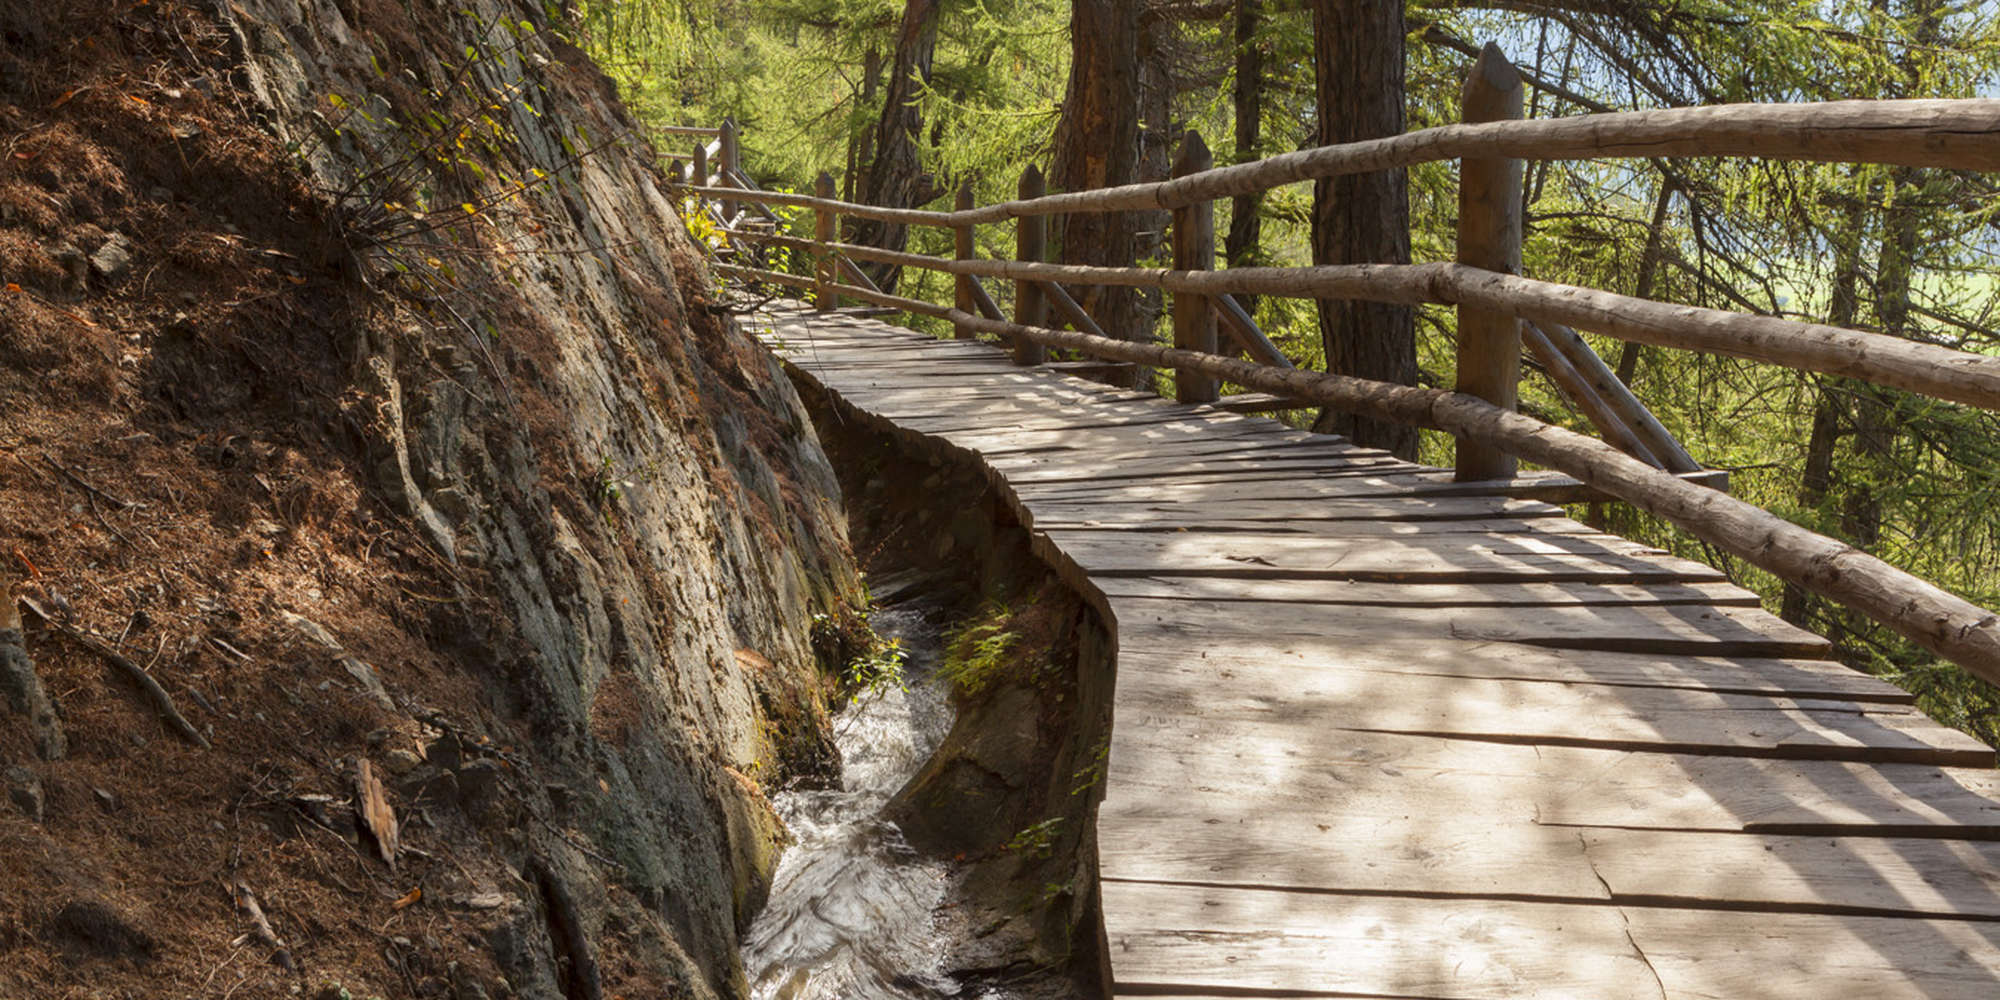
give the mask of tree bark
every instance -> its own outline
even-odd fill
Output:
[[[917,95],[931,80],[941,0],[907,0],[894,50],[893,63],[880,118],[872,139],[873,157],[868,167],[861,202],[884,207],[910,207],[928,202],[943,192],[932,176],[922,171],[917,147],[923,124]],[[901,251],[907,244],[907,229],[903,224],[871,221],[856,226],[854,242]],[[871,269],[871,277],[884,289],[892,291],[901,271],[896,266]]]
[[[1263,51],[1256,38],[1263,24],[1263,0],[1237,0],[1234,22],[1235,66],[1233,93],[1234,139],[1234,163],[1247,162],[1258,157],[1261,138],[1262,93],[1264,80]],[[1261,256],[1261,192],[1255,192],[1232,199],[1229,228],[1225,240],[1225,256],[1229,267],[1256,266]],[[1239,303],[1246,313],[1255,314],[1256,296],[1239,297]]]
[[[1816,511],[1824,502],[1834,483],[1834,453],[1845,430],[1840,394],[1842,387],[1853,388],[1862,383],[1831,379],[1821,384],[1815,398],[1813,417],[1801,479],[1799,499],[1802,508]],[[1828,324],[1845,327],[1853,327],[1858,315],[1858,290],[1860,282],[1860,245],[1864,220],[1862,200],[1857,198],[1849,205],[1844,221],[1844,231],[1834,235],[1835,261]],[[1805,628],[1815,616],[1819,600],[1802,588],[1788,583],[1784,589],[1779,615],[1788,622]]]
[[[1138,46],[1140,5],[1137,0],[1075,0],[1071,9],[1072,68],[1054,142],[1052,185],[1063,191],[1076,191],[1135,182],[1139,163],[1139,81]],[[1071,213],[1060,222],[1060,259],[1063,263],[1124,267],[1134,263],[1135,216],[1128,212]],[[1090,289],[1083,302],[1105,331],[1120,339],[1136,339],[1140,333],[1133,289],[1100,287]]]
[[[1314,30],[1318,144],[1329,145],[1398,135],[1404,131],[1404,10],[1401,0],[1310,0]],[[1336,177],[1316,182],[1312,240],[1315,264],[1409,263],[1410,247],[1406,172],[1396,169]],[[1319,300],[1319,322],[1329,372],[1409,386],[1416,378],[1414,314],[1407,306],[1357,301]],[[1383,448],[1403,458],[1415,458],[1418,438],[1415,429],[1330,409],[1322,410],[1315,429],[1345,435],[1360,444]]]

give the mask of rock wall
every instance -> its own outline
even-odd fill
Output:
[[[348,485],[319,516],[329,539],[355,538],[318,580],[275,567],[253,582],[228,569],[232,657],[198,640],[157,668],[210,731],[280,760],[264,770],[203,755],[187,759],[261,793],[284,767],[304,772],[251,833],[252,857],[279,857],[329,830],[349,840],[381,887],[298,886],[293,906],[266,906],[299,962],[304,985],[367,994],[519,997],[729,996],[742,990],[736,938],[760,903],[783,838],[763,790],[826,768],[825,696],[810,633],[859,595],[831,471],[787,379],[724,310],[665,193],[652,156],[603,75],[528,0],[160,0],[145,11],[121,3],[94,26],[12,10],[0,24],[22,51],[73,52],[86,33],[118,40],[122,60],[187,78],[134,96],[187,149],[269,144],[267,162],[292,165],[305,185],[250,222],[217,222],[219,241],[271,231],[271,297],[321,292],[268,340],[324,330],[323,351],[293,383],[268,364],[229,367],[224,348],[167,362],[176,334],[208,351],[200,317],[174,319],[175,303],[128,309],[139,375],[103,375],[107,400],[229,487],[134,483],[139,504],[102,544],[124,570],[169,559],[130,538],[151,500],[257,508],[225,524],[273,532],[262,558],[276,567],[298,530],[280,489],[264,500],[275,466],[300,453]],[[10,948],[42,947],[78,981],[128,974],[168,987],[202,947],[224,955],[244,916],[216,882],[173,929],[147,931],[146,953],[115,969],[66,964],[57,921],[10,886],[20,910],[0,912],[0,967]],[[72,274],[51,227],[17,274],[38,307],[100,316],[94,295],[136,297],[152,260],[142,231],[115,276]],[[402,867],[384,874],[349,809],[347,775],[363,759],[390,776],[388,799],[404,818]],[[442,589],[369,608],[371,565],[399,551]],[[59,792],[94,764],[89,722],[70,710],[73,755],[36,773]],[[52,678],[88,664],[52,630],[29,628],[27,644]],[[233,436],[211,429],[258,406],[322,427]],[[0,362],[68,364],[20,327],[0,323]],[[251,189],[182,198],[170,177],[161,199],[212,213],[260,211]],[[282,687],[299,731],[249,732],[250,704]],[[48,106],[29,66],[0,66],[0,93],[23,108]],[[133,922],[169,902],[134,874],[111,902]],[[56,805],[45,829],[3,832],[24,847],[69,836]],[[229,869],[283,898],[290,867]],[[311,912],[320,887],[356,910],[352,920]],[[118,95],[91,93],[70,107],[136,114]],[[265,661],[294,664],[306,681],[254,673]],[[118,128],[105,126],[91,140],[118,159]],[[200,127],[171,116],[183,104],[216,116]],[[76,179],[55,171],[38,183],[62,197]],[[22,872],[28,885],[61,885],[66,875]],[[392,641],[411,643],[408,661],[380,654]],[[256,124],[240,134],[216,123],[233,114]]]

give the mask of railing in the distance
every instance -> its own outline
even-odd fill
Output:
[[[1490,45],[1467,80],[1464,104],[1469,122],[1384,139],[1317,148],[1226,168],[1206,169],[1199,137],[1191,136],[1171,180],[1046,196],[1028,175],[1015,201],[974,208],[966,188],[953,212],[885,208],[835,201],[826,174],[812,196],[755,191],[734,161],[712,179],[700,162],[685,193],[728,200],[811,208],[817,217],[813,240],[743,229],[728,209],[719,216],[734,239],[804,248],[819,262],[812,278],[725,263],[722,273],[807,289],[823,311],[843,297],[951,321],[960,338],[988,332],[1008,340],[1019,363],[1035,364],[1051,346],[1119,362],[1174,369],[1181,399],[1212,401],[1222,380],[1288,400],[1451,433],[1458,441],[1461,480],[1510,476],[1515,458],[1534,462],[1638,507],[1790,583],[1853,608],[1992,683],[2000,683],[2000,617],[1860,551],[1677,474],[1689,461],[1573,331],[1579,329],[1638,343],[1702,351],[1865,380],[1955,402],[2000,410],[2000,359],[1863,331],[1658,302],[1519,277],[1520,159],[1724,155],[2000,171],[2000,100],[1911,100],[1727,106],[1600,114],[1544,121],[1518,121],[1520,77]],[[1461,158],[1460,248],[1457,263],[1213,269],[1212,201],[1280,184]],[[1221,353],[1215,318],[1229,318],[1223,297],[1233,293],[1456,306],[1459,313],[1459,392],[1424,389],[1240,360]],[[1043,263],[1040,219],[1058,212],[1172,210],[1175,268],[1113,268]],[[1049,326],[1045,307],[1067,297],[1063,283],[1159,288],[1174,295],[1174,347]],[[1524,329],[1529,347],[1616,446],[1516,413],[1514,392]],[[952,229],[957,236],[954,260],[836,242],[835,221],[841,215]],[[855,259],[954,274],[954,305],[943,306],[834,280]],[[1016,220],[1017,260],[974,259],[970,234],[974,225]],[[1014,318],[1002,318],[974,281],[980,276],[1017,281]]]

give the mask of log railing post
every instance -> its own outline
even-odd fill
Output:
[[[1172,211],[1172,247],[1175,270],[1194,271],[1211,269],[1214,255],[1213,202],[1203,200]],[[1213,354],[1218,350],[1217,324],[1211,297],[1176,291],[1171,298],[1176,348]],[[1211,403],[1219,397],[1219,383],[1214,377],[1189,370],[1175,371],[1176,399],[1185,403]],[[1189,129],[1172,169],[1172,176],[1179,177],[1209,169],[1213,165],[1210,151],[1196,131]]]
[[[1018,279],[1015,283],[1015,302],[1014,321],[1020,325],[1040,327],[1047,325],[1047,302],[1041,282]],[[1016,219],[1016,258],[1021,261],[1040,262],[1046,249],[1047,216],[1021,216]],[[1043,364],[1046,360],[1046,349],[1042,344],[1016,337],[1012,345],[1012,355],[1016,364],[1026,366]],[[1039,198],[1046,194],[1046,181],[1038,167],[1030,163],[1023,171],[1017,189],[1019,199]]]
[[[1511,274],[1520,270],[1522,227],[1521,204],[1522,164],[1516,158],[1467,156],[1461,160],[1457,261],[1474,267]],[[1459,305],[1458,310],[1457,391],[1478,397],[1508,410],[1517,405],[1521,342],[1516,317],[1507,312]],[[1523,86],[1518,72],[1494,44],[1487,44],[1472,68],[1462,92],[1463,120],[1472,123],[1519,119],[1523,109]],[[1515,458],[1493,447],[1460,439],[1457,444],[1456,478],[1462,481],[1513,478],[1518,467]]]
[[[974,314],[977,307],[972,286],[975,278],[968,274],[956,274],[954,278],[954,306],[962,314]],[[953,226],[955,241],[955,260],[968,261],[975,259],[974,236],[973,227],[969,224]],[[971,182],[967,180],[959,187],[955,201],[955,210],[964,211],[973,207],[974,197]],[[954,323],[954,335],[956,339],[974,339],[974,329],[962,323]]]
[[[740,149],[737,125],[732,118],[726,117],[720,125],[718,174],[724,187],[734,183],[732,176],[741,172]],[[721,203],[724,218],[733,220],[738,212],[737,202],[726,200]]]
[[[709,169],[707,145],[702,139],[706,138],[697,135],[692,154],[690,183],[695,186],[705,186],[709,184]]]
[[[824,312],[836,308],[836,297],[832,287],[836,279],[836,264],[828,245],[836,240],[837,213],[831,208],[819,205],[815,210],[815,235],[814,250],[815,272],[815,309]],[[832,200],[835,192],[835,182],[829,173],[822,171],[815,180],[814,193],[819,199]]]

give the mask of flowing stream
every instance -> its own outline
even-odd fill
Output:
[[[945,969],[948,941],[937,929],[933,914],[945,900],[952,872],[948,865],[916,855],[882,813],[884,806],[929,757],[951,727],[952,710],[934,673],[942,650],[938,627],[919,605],[907,604],[875,611],[871,621],[878,633],[900,641],[906,653],[903,686],[887,683],[857,694],[835,719],[835,739],[844,761],[839,788],[785,791],[774,797],[775,808],[797,839],[781,859],[768,904],[748,932],[743,957],[754,1000],[928,1000],[945,997],[977,999],[991,994],[960,989]]]

